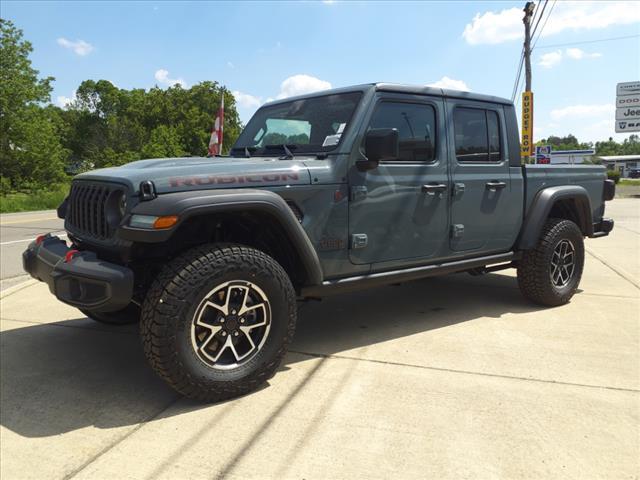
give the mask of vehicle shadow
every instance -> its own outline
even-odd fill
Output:
[[[25,437],[44,437],[57,435],[89,426],[106,429],[138,424],[160,414],[164,416],[206,407],[190,401],[176,409],[165,410],[179,398],[148,366],[143,354],[135,326],[119,327],[100,326],[85,318],[53,323],[22,326],[16,322],[0,334],[0,425]],[[314,355],[330,355],[472,320],[482,316],[497,317],[509,313],[537,310],[520,296],[513,277],[493,274],[479,279],[464,274],[424,280],[331,297],[319,302],[310,302],[301,306],[296,338],[291,346],[291,351]],[[289,368],[308,357],[294,353],[286,357],[281,369]]]

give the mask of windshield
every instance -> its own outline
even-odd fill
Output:
[[[327,152],[337,147],[362,95],[360,91],[350,93],[327,95],[292,101],[262,108],[257,111],[239,137],[232,149],[233,153],[248,153],[252,155],[272,155],[276,153],[297,154]]]

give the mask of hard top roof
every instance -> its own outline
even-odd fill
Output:
[[[293,100],[308,98],[325,95],[363,91],[374,89],[378,91],[397,93],[425,95],[435,95],[453,98],[465,99],[473,101],[479,101],[511,105],[514,103],[509,100],[504,98],[464,91],[460,91],[419,85],[411,85],[387,83],[370,83],[351,86],[320,91],[312,93],[269,102],[268,104],[276,104]]]

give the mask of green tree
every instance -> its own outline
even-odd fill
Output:
[[[71,161],[75,164],[90,164],[96,167],[119,165],[136,159],[180,156],[187,155],[201,156],[206,154],[211,128],[223,96],[225,101],[225,114],[223,152],[227,152],[239,134],[242,127],[235,105],[235,99],[229,91],[215,82],[203,82],[186,89],[178,85],[165,89],[154,87],[147,91],[142,89],[127,90],[119,89],[106,80],[86,80],[80,85],[76,93],[76,99],[63,114],[70,127],[63,141],[65,146],[71,150]]]
[[[141,152],[143,157],[148,158],[177,157],[184,155],[185,153],[176,128],[164,125],[160,125],[151,132],[149,140],[143,147]]]
[[[3,189],[21,189],[48,186],[64,178],[64,164],[68,152],[62,147],[59,140],[64,128],[63,121],[55,107],[44,108],[42,104],[50,99],[52,76],[42,79],[38,78],[38,71],[32,68],[29,55],[32,51],[32,45],[23,39],[23,33],[8,20],[0,19],[0,174],[2,178]]]

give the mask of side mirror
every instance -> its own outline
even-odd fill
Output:
[[[368,170],[376,168],[380,161],[393,160],[398,158],[399,152],[399,138],[397,129],[384,128],[382,129],[373,129],[368,131],[365,138],[365,154],[368,160],[358,161],[357,165],[360,170]]]

